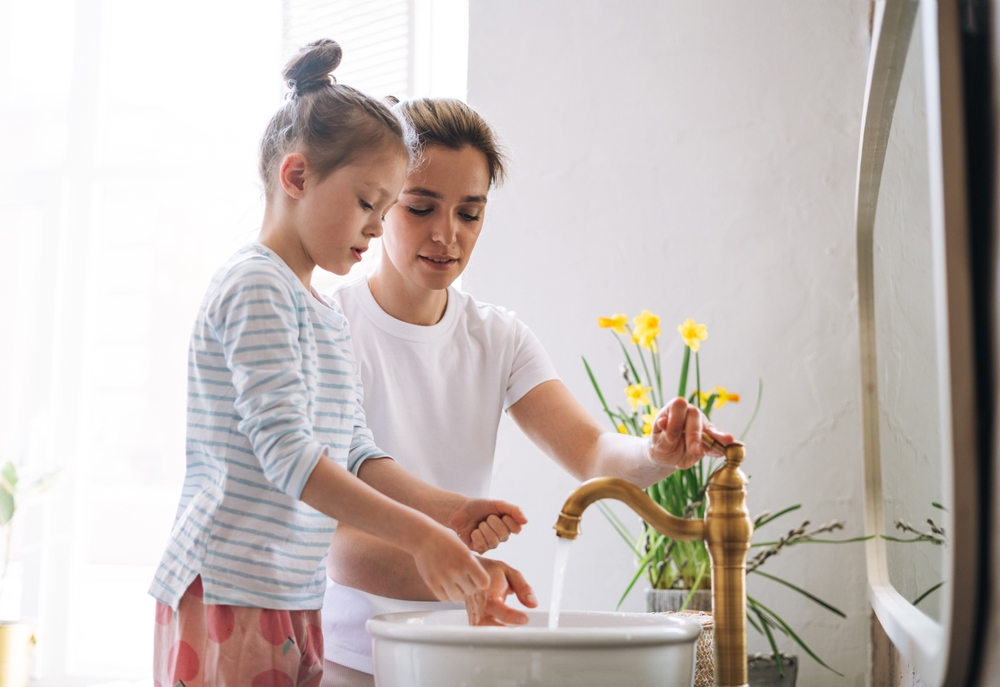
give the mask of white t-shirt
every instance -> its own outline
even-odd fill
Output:
[[[539,384],[559,377],[536,336],[507,309],[476,302],[471,296],[449,287],[447,308],[440,322],[431,326],[412,325],[396,319],[384,312],[374,299],[366,281],[354,281],[330,295],[339,302],[350,324],[354,350],[364,390],[363,406],[369,427],[379,447],[415,476],[438,487],[481,499],[489,495],[498,426],[503,412]],[[408,602],[380,597],[329,582],[322,612],[326,659],[363,672],[373,673],[371,639],[364,626],[372,614],[462,606],[432,602]]]

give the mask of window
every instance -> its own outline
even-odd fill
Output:
[[[256,146],[265,125],[281,100],[280,68],[291,47],[323,34],[342,40],[346,51],[340,79],[376,93],[464,95],[467,11],[464,0],[352,1],[245,0],[238,3],[138,3],[127,0],[92,2],[7,0],[0,28],[0,154],[7,163],[0,172],[0,288],[4,335],[0,339],[0,461],[11,459],[24,474],[65,467],[56,486],[40,500],[22,506],[17,516],[11,566],[0,599],[0,619],[24,618],[38,623],[34,677],[44,686],[105,684],[123,680],[150,681],[153,602],[146,592],[171,526],[183,476],[187,340],[211,274],[241,245],[256,237],[263,206],[256,168]]]

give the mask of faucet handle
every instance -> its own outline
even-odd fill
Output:
[[[745,456],[744,444],[738,441],[728,445],[723,444],[715,438],[706,432],[702,433],[702,443],[717,451],[725,457],[726,464],[732,466],[739,466],[742,462]]]

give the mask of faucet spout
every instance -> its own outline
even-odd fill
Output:
[[[690,520],[670,515],[642,490],[623,479],[605,477],[588,480],[575,490],[567,499],[555,525],[557,537],[574,540],[580,533],[580,524],[583,511],[597,500],[611,498],[622,501],[659,532],[673,539],[684,541],[705,540],[712,562],[712,597],[714,632],[715,685],[719,687],[746,687],[748,683],[746,644],[746,629],[745,560],[753,532],[753,526],[746,505],[746,478],[739,466],[744,458],[744,445],[738,442],[725,446],[706,433],[702,441],[725,455],[725,464],[710,477],[707,489],[708,504],[704,520]]]

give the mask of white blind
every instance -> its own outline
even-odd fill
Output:
[[[303,45],[319,38],[331,38],[340,44],[344,52],[343,60],[335,75],[339,81],[379,97],[391,95],[403,100],[412,94],[412,42],[411,38],[412,12],[410,0],[284,0],[284,46],[286,55],[291,55]]]

